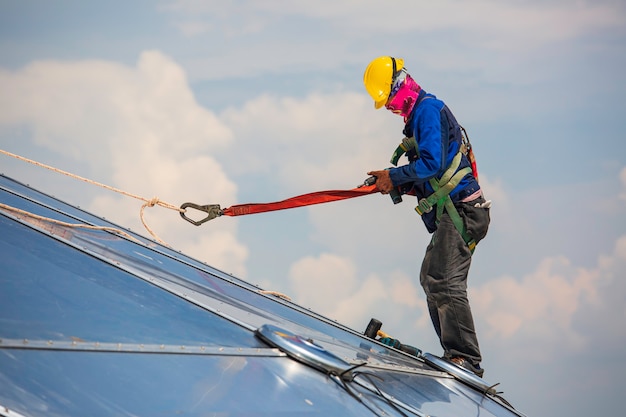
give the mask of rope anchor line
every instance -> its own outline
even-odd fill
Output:
[[[185,210],[184,208],[180,208],[169,203],[162,201],[157,197],[149,199],[94,181],[42,163],[18,155],[4,150],[0,149],[0,153],[14,158],[52,171],[93,185],[130,197],[143,201],[145,203],[141,206],[140,213],[140,219],[145,228],[155,240],[164,245],[169,247],[170,246],[156,235],[147,224],[144,218],[144,211],[146,207],[153,207],[156,205],[179,212],[184,215]],[[103,231],[111,228],[101,228]]]
[[[179,208],[155,197],[149,199],[91,180],[82,177],[18,155],[0,149],[0,153],[70,177],[91,184],[96,185],[114,192],[143,201],[140,211],[140,218],[143,225],[153,238],[163,244],[169,246],[156,235],[147,224],[144,218],[144,208],[158,205],[179,212],[183,219],[197,226],[220,216],[239,216],[307,206],[349,199],[379,192],[376,184],[365,183],[348,190],[330,190],[313,192],[293,197],[280,201],[265,203],[250,203],[234,205],[222,210],[218,204],[201,205],[189,202],[183,203]],[[208,214],[204,219],[194,220],[185,215],[188,207]]]
[[[145,221],[143,214],[146,207],[153,207],[156,205],[179,212],[184,219],[194,224],[198,225],[218,216],[224,214],[219,205],[198,206],[192,203],[184,203],[180,208],[166,202],[162,201],[157,197],[147,199],[101,183],[96,182],[42,163],[20,156],[7,151],[0,149],[0,153],[37,166],[101,187],[120,194],[140,200],[144,202],[140,210],[140,218],[143,225],[153,238],[164,245],[170,247],[167,243],[160,239],[150,228]],[[138,243],[142,243],[129,234],[123,231],[113,227],[101,226],[95,226],[84,224],[73,224],[42,216],[1,203],[0,204],[0,210],[10,211],[19,216],[27,216],[35,219],[70,228],[82,228],[92,230],[101,230],[120,235]],[[187,207],[198,209],[210,213],[206,219],[197,222],[184,215]],[[268,290],[259,290],[258,293],[266,295],[272,295],[290,302],[291,298],[286,295],[279,292]]]

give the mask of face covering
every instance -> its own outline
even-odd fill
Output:
[[[410,114],[417,100],[421,87],[403,70],[395,79],[391,90],[390,97],[385,105],[386,108],[396,114],[400,115],[406,119]]]

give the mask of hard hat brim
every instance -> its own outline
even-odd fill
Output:
[[[387,101],[387,99],[383,99],[385,100],[375,101],[374,103],[374,107],[377,109],[379,109],[385,105]]]

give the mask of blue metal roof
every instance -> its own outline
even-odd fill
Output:
[[[430,354],[415,357],[388,347],[355,331],[287,300],[260,292],[260,288],[4,176],[0,176],[0,281],[0,416],[209,416],[294,415],[381,416],[509,416],[522,415],[507,404],[487,382]],[[130,235],[73,226],[67,224],[113,227]]]

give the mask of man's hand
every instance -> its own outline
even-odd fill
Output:
[[[371,171],[366,174],[372,175],[377,177],[376,184],[377,188],[379,189],[382,194],[388,194],[392,191],[394,187],[392,182],[390,178],[389,171],[387,170],[382,170],[378,171]]]

